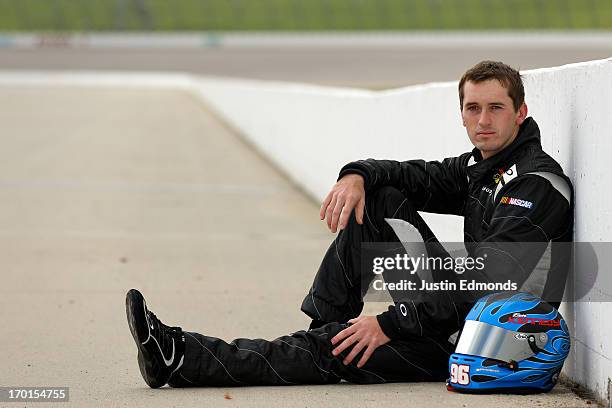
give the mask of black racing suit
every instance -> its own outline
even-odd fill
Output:
[[[360,263],[362,244],[368,242],[393,242],[399,240],[386,219],[393,218],[406,220],[419,231],[430,255],[442,256],[444,249],[417,211],[460,215],[464,217],[464,239],[468,254],[475,257],[484,252],[488,254],[484,270],[477,272],[480,280],[502,281],[507,278],[523,284],[549,244],[551,249],[550,268],[540,296],[557,305],[563,294],[571,254],[567,247],[559,248],[559,244],[570,242],[573,234],[573,192],[571,183],[557,163],[542,151],[538,126],[531,117],[521,125],[517,138],[499,154],[484,160],[478,149],[440,162],[416,160],[402,162],[371,159],[350,163],[342,168],[339,178],[352,173],[363,175],[365,181],[366,199],[364,223],[360,225],[351,217],[345,229],[338,233],[324,257],[311,287],[302,304],[302,311],[317,322],[310,330],[298,332],[269,341],[261,339],[236,339],[229,343],[220,339],[187,332],[184,365],[171,379],[170,386],[208,386],[309,384],[334,383],[342,379],[357,383],[444,380],[447,376],[448,359],[454,347],[447,339],[462,326],[463,320],[477,298],[487,292],[421,292],[409,299],[399,299],[385,312],[377,316],[379,324],[391,341],[377,349],[362,368],[355,367],[361,353],[347,366],[341,363],[350,348],[335,358],[332,354],[331,338],[348,326],[347,320],[359,316],[363,307],[363,285],[365,281]]]

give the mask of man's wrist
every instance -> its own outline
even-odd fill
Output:
[[[337,179],[337,181],[341,179],[345,176],[351,174],[356,174],[361,176],[364,180],[364,187],[367,183],[367,176],[366,172],[361,169],[354,167],[349,164],[348,164],[341,169],[339,175]]]

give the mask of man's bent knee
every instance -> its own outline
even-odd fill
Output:
[[[385,218],[393,218],[397,215],[400,208],[406,204],[407,199],[399,189],[391,186],[384,186],[372,192],[371,191],[369,199],[366,195],[366,215],[379,231],[382,228],[386,228]]]

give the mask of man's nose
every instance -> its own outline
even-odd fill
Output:
[[[479,125],[484,126],[486,126],[490,124],[491,122],[491,117],[490,113],[486,110],[483,109],[483,110],[480,115],[479,120]]]

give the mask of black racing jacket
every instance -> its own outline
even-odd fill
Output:
[[[351,173],[364,176],[366,194],[382,186],[394,186],[401,190],[419,211],[464,216],[464,240],[468,255],[475,257],[487,253],[484,269],[473,277],[481,281],[502,282],[508,278],[522,286],[546,250],[550,250],[550,266],[540,295],[557,307],[562,298],[570,265],[571,253],[569,244],[573,236],[573,190],[571,182],[557,162],[542,150],[539,128],[531,116],[524,121],[515,140],[501,152],[485,160],[478,149],[441,161],[408,160],[402,161],[368,159],[349,163],[341,169],[339,178]],[[386,335],[391,338],[400,338],[412,335],[429,336],[448,336],[461,328],[465,317],[477,299],[487,291],[439,291],[434,292],[420,292],[416,297],[398,302],[376,318]],[[463,279],[471,278],[467,272]]]

